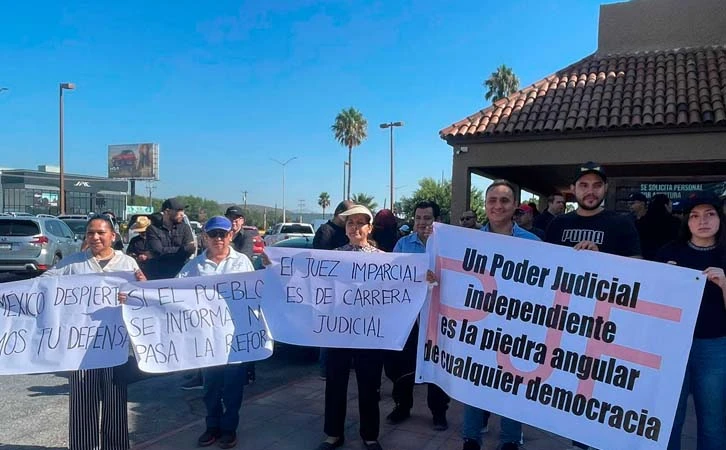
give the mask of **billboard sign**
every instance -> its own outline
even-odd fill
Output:
[[[132,179],[143,180],[158,180],[158,169],[159,145],[151,143],[144,143],[142,144],[114,145],[108,145],[108,178],[115,178]]]

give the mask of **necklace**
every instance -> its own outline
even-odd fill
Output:
[[[101,260],[105,260],[110,259],[114,256],[115,253],[113,249],[110,249],[110,253],[107,255],[101,255],[103,254],[95,255],[94,257],[97,261]]]
[[[704,246],[698,246],[689,240],[688,242],[688,246],[692,249],[699,251],[709,251],[714,249],[718,246],[716,244],[708,246],[702,247]]]

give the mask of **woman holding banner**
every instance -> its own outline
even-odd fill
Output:
[[[71,371],[69,378],[69,450],[94,450],[99,448],[111,450],[129,450],[129,443],[127,413],[127,385],[115,375],[115,367]],[[45,272],[43,276],[73,275],[116,272],[133,272],[137,280],[142,281],[146,279],[134,259],[113,248],[116,237],[114,225],[109,216],[105,215],[92,216],[87,225],[85,243],[88,249],[63,258],[56,266]],[[101,413],[99,428],[99,409]]]
[[[325,418],[324,431],[328,436],[326,440],[318,446],[316,450],[330,450],[341,447],[344,443],[344,429],[347,401],[347,391],[349,375],[352,362],[355,369],[358,388],[360,423],[360,435],[367,450],[382,450],[378,437],[380,425],[379,392],[383,361],[382,350],[342,348],[329,348],[326,367]],[[382,251],[369,243],[368,239],[372,231],[373,214],[364,206],[355,205],[339,215],[345,219],[345,230],[350,243],[336,250],[368,253],[378,253]]]
[[[685,418],[688,395],[693,393],[697,422],[697,450],[720,450],[724,448],[724,437],[726,433],[726,277],[723,272],[726,267],[726,223],[719,199],[714,193],[700,192],[691,195],[686,204],[684,224],[680,238],[662,248],[657,255],[659,261],[703,271],[707,279],[694,332],[694,338],[690,353],[681,394],[667,450],[681,450],[681,433]],[[692,302],[697,299],[685,299]]]

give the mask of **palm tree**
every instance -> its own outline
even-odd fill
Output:
[[[325,216],[325,211],[328,206],[330,206],[330,197],[328,193],[326,192],[321,192],[319,196],[318,203],[318,204],[322,209],[322,213],[324,218]]]
[[[507,97],[519,89],[519,81],[513,70],[505,65],[500,65],[483,84],[488,90],[485,95],[485,99],[494,102],[503,98]]]
[[[374,201],[374,197],[363,193],[359,193],[352,196],[351,201],[356,204],[366,206],[372,212],[377,208],[378,204]]]
[[[331,128],[334,133],[335,139],[342,145],[348,149],[348,175],[346,197],[350,199],[351,174],[352,162],[352,149],[360,145],[367,136],[367,121],[359,111],[352,107],[344,109],[336,116],[335,121]]]

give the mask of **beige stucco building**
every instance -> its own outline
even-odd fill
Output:
[[[522,188],[545,196],[555,191],[567,191],[577,166],[589,160],[601,163],[607,170],[610,183],[606,204],[610,208],[625,209],[625,200],[630,192],[641,191],[648,196],[663,191],[676,201],[683,192],[699,186],[723,191],[726,178],[726,11],[723,0],[634,0],[629,2],[601,6],[597,52],[442,130],[439,135],[453,148],[452,195],[452,217],[457,217],[468,208],[472,174],[494,178],[506,178]]]

